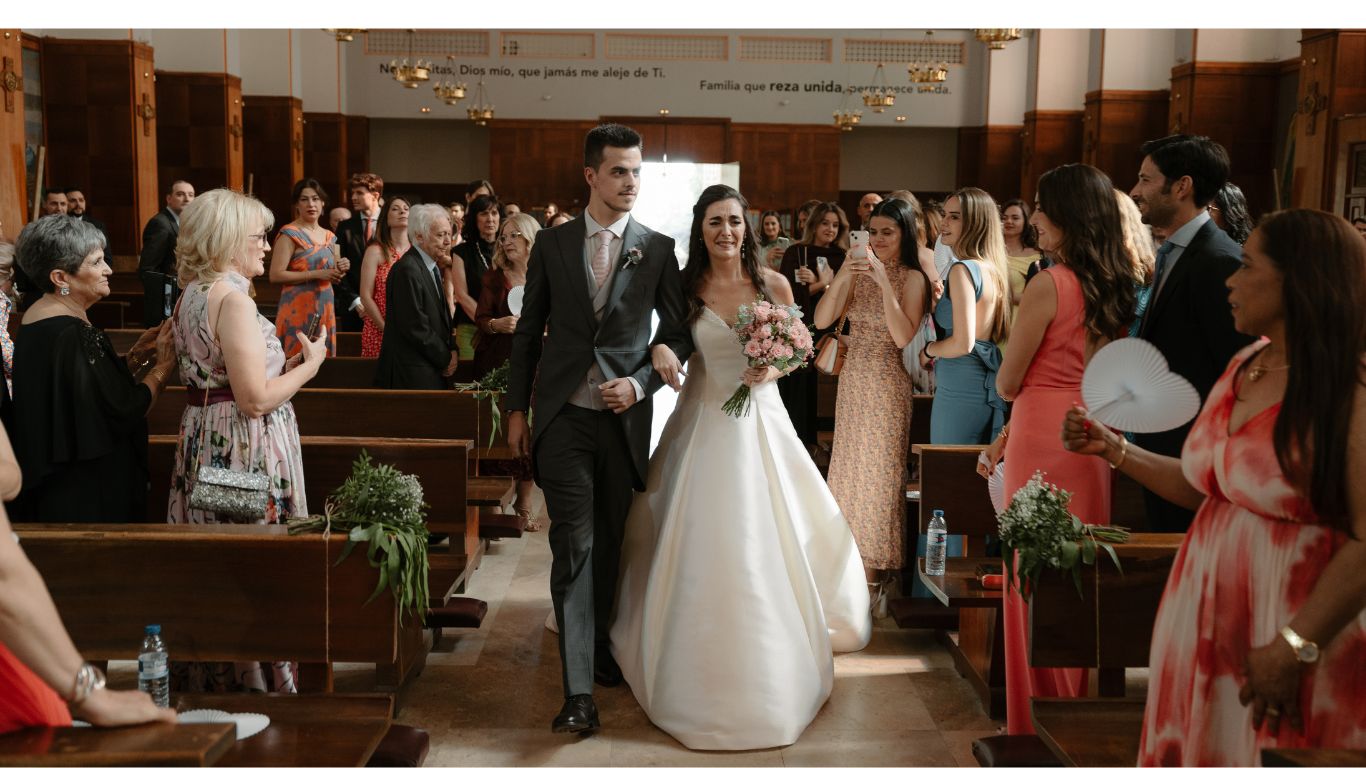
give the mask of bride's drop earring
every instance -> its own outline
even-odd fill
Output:
[[[70,290],[69,286],[63,285],[60,289],[60,295],[64,296],[68,296],[70,294]]]

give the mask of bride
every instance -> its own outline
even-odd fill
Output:
[[[832,652],[857,651],[867,644],[872,626],[861,558],[847,523],[790,422],[774,382],[781,375],[774,367],[750,368],[732,329],[740,306],[760,298],[792,305],[792,289],[780,274],[759,265],[755,240],[744,217],[748,202],[733,188],[717,184],[706,189],[693,208],[689,260],[682,276],[695,346],[687,379],[649,467],[646,491],[635,499],[626,527],[614,623],[611,629],[612,652],[637,699],[652,721],[691,749],[744,750],[789,745],[797,739],[830,695],[834,678]],[[722,405],[742,380],[753,388],[751,411],[739,419],[722,413]],[[653,365],[676,390],[683,373],[674,354],[661,345],[654,350]]]

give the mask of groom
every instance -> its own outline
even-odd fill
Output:
[[[583,217],[538,233],[529,259],[522,312],[513,341],[507,399],[509,444],[517,456],[531,456],[536,479],[543,490],[550,520],[549,541],[552,553],[550,583],[562,662],[565,704],[551,726],[555,732],[588,733],[600,726],[591,685],[618,686],[623,675],[610,654],[609,634],[623,533],[634,490],[644,491],[652,417],[650,395],[663,383],[651,364],[650,346],[666,343],[682,362],[692,353],[692,340],[684,322],[687,311],[672,239],[638,224],[629,216],[640,188],[641,137],[633,128],[608,123],[591,129],[585,140],[585,176],[591,195]],[[660,315],[659,333],[650,339],[651,312]],[[529,433],[527,411],[534,405],[535,432]]]

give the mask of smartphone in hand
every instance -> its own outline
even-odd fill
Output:
[[[851,256],[856,259],[866,259],[870,256],[869,245],[869,233],[865,230],[854,230],[850,232]]]
[[[305,330],[305,336],[311,341],[315,341],[319,338],[321,318],[320,314],[315,313],[310,318]]]

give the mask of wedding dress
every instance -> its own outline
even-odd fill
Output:
[[[868,593],[861,559],[847,522],[791,424],[774,381],[754,388],[750,413],[739,419],[723,413],[722,405],[736,389],[747,363],[731,327],[708,308],[693,324],[695,351],[688,363],[689,374],[650,465],[645,493],[636,495],[626,526],[614,623],[611,629],[612,652],[637,699],[651,720],[690,749],[743,750],[789,745],[797,739],[830,696],[834,677],[832,652],[853,652],[867,645],[871,630]]]

